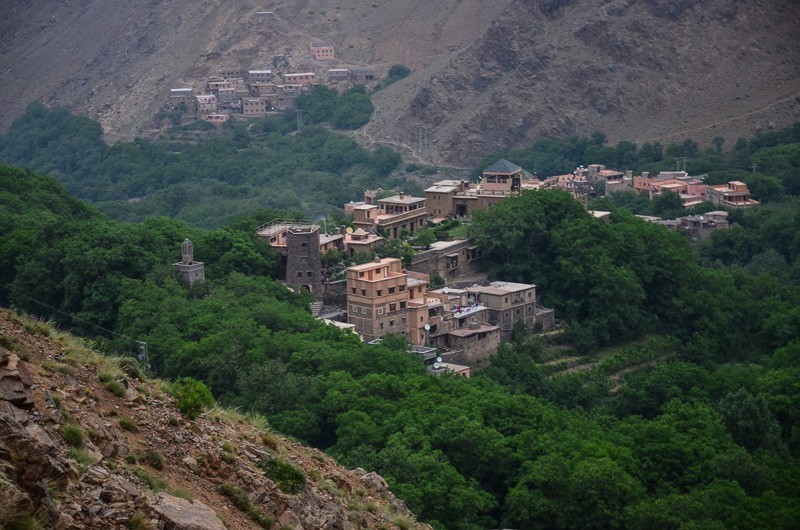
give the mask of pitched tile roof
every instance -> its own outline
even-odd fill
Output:
[[[513,173],[522,169],[521,167],[514,164],[504,159],[501,159],[496,162],[485,169],[484,172],[495,173]]]

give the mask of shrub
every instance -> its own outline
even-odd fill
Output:
[[[270,515],[263,514],[259,509],[254,506],[245,492],[238,488],[228,483],[223,483],[219,488],[220,493],[224,495],[238,508],[247,514],[249,518],[258,524],[263,528],[270,529],[274,521]]]
[[[150,465],[154,468],[158,470],[163,469],[164,462],[161,454],[157,452],[148,452],[147,456],[147,460]]]
[[[79,425],[71,423],[67,423],[60,428],[60,434],[68,445],[74,448],[81,448],[83,445],[85,434],[83,430]]]
[[[164,490],[166,488],[166,484],[164,480],[153,476],[152,474],[145,469],[140,467],[134,468],[134,474],[145,481],[150,489],[154,492],[157,493]]]
[[[281,491],[288,494],[295,494],[299,493],[306,481],[305,477],[301,471],[286,461],[277,460],[260,461],[257,465],[264,471],[265,475],[275,482]]]
[[[138,511],[133,514],[129,520],[127,525],[128,529],[133,530],[150,530],[153,528],[149,518],[143,511]]]
[[[81,471],[86,471],[87,468],[97,462],[97,460],[92,454],[85,450],[72,447],[68,449],[67,454],[68,457],[76,462]]]
[[[119,420],[119,426],[123,429],[135,433],[139,431],[138,425],[132,420],[124,417]]]
[[[177,400],[179,410],[191,419],[195,419],[203,410],[214,405],[214,399],[208,387],[203,383],[190,377],[185,377],[177,380],[170,386],[170,391]]]
[[[263,445],[270,448],[274,450],[278,448],[278,444],[279,440],[277,436],[270,432],[261,432],[261,440]]]
[[[123,397],[125,395],[126,391],[125,387],[117,381],[112,380],[105,383],[105,388],[113,394],[119,397]]]

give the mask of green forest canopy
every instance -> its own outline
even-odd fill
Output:
[[[609,528],[791,528],[800,518],[800,302],[797,276],[777,278],[769,267],[732,266],[741,256],[713,258],[723,250],[714,239],[704,259],[719,261],[714,269],[702,266],[684,239],[618,211],[607,226],[592,218],[566,194],[555,191],[529,193],[502,203],[476,219],[474,230],[494,274],[540,283],[545,296],[570,322],[572,341],[583,349],[635,339],[602,358],[591,371],[549,375],[539,360],[543,345],[538,338],[521,335],[501,347],[490,368],[470,379],[428,376],[419,360],[390,345],[369,346],[310,317],[305,300],[274,280],[276,262],[268,246],[252,237],[252,227],[269,213],[212,231],[191,228],[185,222],[156,217],[139,224],[119,224],[69,196],[54,180],[23,169],[0,166],[0,303],[11,304],[92,336],[104,336],[92,323],[147,343],[158,375],[203,379],[223,402],[264,413],[276,428],[327,450],[346,465],[378,470],[415,513],[438,528],[471,529],[496,527]],[[180,242],[187,234],[194,240],[196,257],[207,263],[207,282],[190,290],[176,281],[169,264],[178,259]],[[741,240],[764,244],[757,227],[786,212],[765,209],[755,226],[743,222]],[[124,351],[126,340],[107,334],[109,350]],[[611,373],[619,374],[620,387],[613,388]]]
[[[138,221],[154,215],[163,215],[184,220],[195,226],[216,228],[228,225],[234,219],[261,208],[293,210],[318,216],[340,211],[342,204],[360,196],[366,188],[402,186],[409,191],[422,192],[410,182],[388,178],[400,162],[400,155],[383,146],[369,152],[346,136],[316,127],[306,127],[296,133],[293,118],[267,118],[236,126],[230,131],[199,136],[179,131],[166,138],[117,143],[110,146],[103,142],[99,124],[87,118],[74,116],[63,109],[49,110],[36,102],[0,137],[0,163],[26,166],[56,178],[75,196],[92,202],[102,211],[116,220]],[[355,92],[344,101],[364,94]]]

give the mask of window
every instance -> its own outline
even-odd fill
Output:
[[[356,294],[356,289],[357,288],[353,287],[351,289],[352,294]]]
[[[298,277],[302,277],[302,271],[298,271],[297,274]]]
[[[521,314],[521,310],[519,309],[516,310],[516,315],[520,316],[519,315]]]
[[[396,309],[397,304],[395,303],[390,303],[389,306],[389,311],[395,311]]]
[[[312,272],[311,271],[307,271],[306,274],[307,277],[311,277],[312,276]]]
[[[382,291],[383,290],[379,289],[377,291],[377,296],[382,296]]]
[[[388,293],[390,294],[394,294],[395,292],[395,287],[389,287],[388,289]]]
[[[405,290],[406,286],[404,285],[400,285],[399,288],[400,292],[406,291]]]
[[[409,292],[409,295],[412,299],[414,296],[414,290],[412,287]]]
[[[358,312],[358,306],[356,305],[351,305],[351,312],[356,313]]]
[[[379,324],[379,329],[382,330],[384,329],[384,323],[382,322],[380,323]]]
[[[365,289],[361,289],[361,294],[362,296],[366,296],[366,291]]]
[[[404,317],[401,318],[401,323],[405,324],[406,322],[406,318]]]
[[[302,242],[301,245],[301,247],[305,248],[306,246],[307,248],[307,244],[306,242]]]
[[[405,309],[406,307],[406,301],[400,301],[400,307],[401,309]]]
[[[390,320],[389,322],[389,326],[391,327],[395,327],[394,326],[395,321],[394,320]]]
[[[381,307],[377,309],[377,314],[379,315],[383,315],[384,313],[384,309],[385,308]]]
[[[308,260],[307,256],[301,256],[300,261],[301,265],[306,265]]]
[[[364,278],[365,276],[365,272],[359,272],[359,278]]]
[[[367,312],[367,307],[363,306],[361,308],[361,312],[362,314],[366,314]]]

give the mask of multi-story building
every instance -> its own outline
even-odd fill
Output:
[[[316,74],[312,72],[306,72],[302,73],[294,73],[284,74],[284,84],[289,84],[305,86],[311,86],[317,84]]]
[[[425,190],[426,198],[430,203],[429,211],[435,218],[469,218],[475,210],[487,208],[511,195],[516,195],[526,189],[534,189],[539,187],[539,181],[520,167],[506,160],[502,159],[485,169],[479,183],[470,183],[466,181],[450,180],[439,181]]]
[[[430,275],[437,274],[450,281],[477,273],[480,263],[480,252],[472,239],[447,241],[438,241],[431,244],[429,249],[417,253],[413,256],[411,269],[415,271],[425,273]]]
[[[227,79],[236,78],[241,78],[241,68],[238,66],[227,66],[219,69],[218,73],[219,77],[222,77]]]
[[[270,83],[272,80],[272,70],[263,69],[261,70],[248,70],[248,80],[251,85],[258,83],[264,84],[265,83]]]
[[[356,331],[369,341],[383,337],[386,333],[396,333],[406,336],[408,329],[408,303],[411,295],[408,289],[408,275],[402,270],[401,261],[396,258],[383,258],[367,263],[350,267],[346,270],[348,322],[356,325]]]
[[[352,208],[354,218],[353,222],[355,226],[367,232],[383,232],[388,239],[396,239],[403,236],[405,231],[411,235],[424,226],[427,214],[425,198],[409,196],[401,192],[396,195],[378,200],[376,205],[366,203],[357,205]]]
[[[760,204],[759,201],[755,200],[750,197],[750,193],[746,184],[740,181],[730,181],[728,184],[707,186],[706,191],[708,200],[717,205],[730,208],[744,208],[754,206]]]
[[[265,116],[269,108],[268,102],[266,99],[258,98],[244,98],[242,101],[242,114],[245,116]]]
[[[310,49],[313,56],[316,61],[331,60],[335,58],[335,53],[334,46],[326,43],[316,42],[312,42],[310,45]]]
[[[467,289],[467,302],[471,304],[481,304],[488,309],[488,323],[501,327],[502,340],[510,340],[515,322],[519,320],[523,320],[527,329],[531,330],[540,329],[548,329],[554,325],[554,314],[552,309],[544,308],[537,304],[535,285],[509,282],[495,281],[486,286],[472,286]]]
[[[207,115],[215,113],[217,110],[217,97],[212,94],[205,94],[196,96],[197,106],[197,111],[199,115]]]
[[[317,300],[321,300],[323,293],[323,282],[321,262],[322,247],[329,242],[321,239],[319,226],[308,221],[276,220],[260,227],[256,232],[257,236],[264,238],[276,250],[280,253],[281,275],[283,280],[288,284],[299,290],[309,290]]]

